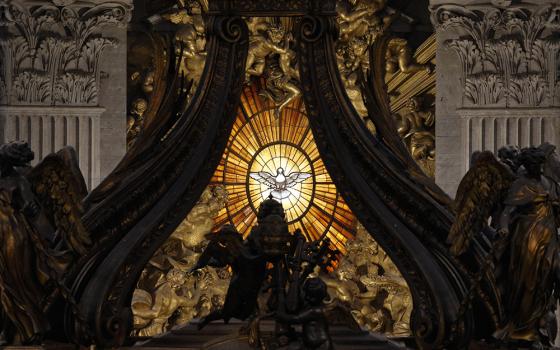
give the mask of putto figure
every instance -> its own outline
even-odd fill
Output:
[[[538,348],[553,343],[556,333],[550,325],[556,322],[549,305],[556,305],[557,292],[554,292],[560,282],[558,228],[558,214],[560,186],[555,179],[558,159],[553,146],[546,144],[539,147],[524,148],[520,152],[512,146],[499,150],[500,161],[489,150],[474,155],[472,167],[462,180],[455,201],[457,217],[448,237],[451,253],[459,257],[473,250],[472,242],[480,236],[491,241],[492,249],[478,275],[492,274],[501,305],[493,335],[497,340],[507,342],[530,343]],[[472,294],[477,288],[471,287]]]
[[[296,67],[295,52],[292,48],[294,44],[294,40],[290,33],[279,23],[271,23],[262,18],[251,18],[247,20],[250,33],[250,45],[247,58],[246,67],[246,82],[251,83],[251,77],[266,77],[265,89],[259,94],[273,103],[275,116],[278,117],[283,109],[289,105],[289,103],[302,94],[299,88],[299,73]]]
[[[320,278],[309,278],[304,283],[302,289],[305,303],[301,311],[297,314],[291,315],[281,311],[277,315],[278,319],[289,324],[302,324],[302,335],[303,349],[311,349],[332,350],[333,346],[331,338],[329,333],[328,320],[326,309],[324,305],[324,301],[328,296],[326,284]]]

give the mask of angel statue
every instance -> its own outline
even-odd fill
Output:
[[[5,321],[2,327],[2,337],[0,343],[20,345],[40,343],[50,328],[46,314],[59,295],[68,297],[68,291],[62,283],[65,271],[76,257],[86,253],[91,243],[87,232],[81,222],[81,201],[87,193],[86,187],[77,165],[75,152],[70,148],[65,148],[58,153],[49,155],[33,169],[28,164],[35,156],[26,142],[13,142],[0,146],[0,242],[0,297],[2,317]]]
[[[502,160],[498,160],[490,151],[480,152],[475,158],[472,166],[460,183],[455,202],[456,219],[449,233],[448,240],[452,254],[459,256],[466,252],[474,238],[482,232],[492,242],[493,250],[489,255],[492,260],[492,271],[482,271],[494,275],[503,311],[493,335],[496,339],[504,341],[528,342],[540,348],[544,343],[554,341],[555,332],[541,332],[542,326],[553,319],[549,305],[557,305],[553,291],[557,290],[560,281],[558,227],[559,184],[551,177],[545,175],[545,169],[556,169],[555,153],[549,145],[525,148],[518,153],[512,148],[500,150]]]

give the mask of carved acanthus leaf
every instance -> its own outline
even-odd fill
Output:
[[[100,36],[103,27],[107,25],[125,26],[131,15],[131,5],[119,2],[109,2],[100,4],[60,0],[38,6],[18,1],[0,0],[0,25],[7,27],[7,35],[0,39],[0,51],[2,55],[0,77],[7,92],[2,103],[34,105],[54,105],[67,102],[74,105],[97,105],[97,98],[100,81],[99,65],[103,51],[107,46],[117,46],[117,40]]]
[[[435,25],[445,29],[452,28],[461,31],[459,37],[447,41],[446,45],[457,53],[462,64],[461,79],[463,86],[464,101],[474,106],[492,105],[506,107],[524,106],[547,107],[558,105],[559,101],[555,90],[558,80],[557,70],[560,41],[558,18],[560,7],[546,6],[511,6],[503,8],[477,6],[465,7],[453,5],[443,5],[432,9],[432,19]]]

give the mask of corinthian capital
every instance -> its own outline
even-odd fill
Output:
[[[0,104],[17,105],[56,105],[97,106],[101,74],[100,63],[103,53],[107,48],[117,46],[119,41],[107,36],[106,27],[117,26],[124,28],[130,19],[132,7],[129,1],[85,1],[63,0],[42,1],[0,0],[0,26],[4,27],[7,35],[0,37]]]
[[[489,25],[507,24],[511,19],[523,19],[527,20],[531,17],[541,17],[545,26],[551,28],[560,29],[560,1],[556,0],[547,2],[535,0],[531,1],[513,2],[510,0],[477,0],[463,1],[457,0],[453,1],[431,0],[430,7],[432,23],[437,27],[441,26],[452,25],[466,21],[479,22],[485,22]]]

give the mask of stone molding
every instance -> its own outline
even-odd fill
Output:
[[[80,116],[99,117],[106,109],[102,107],[89,107],[59,106],[46,108],[42,106],[0,106],[0,117],[12,113],[17,113],[36,116],[46,115],[53,116],[62,116],[73,115]]]
[[[532,108],[504,109],[488,108],[486,109],[461,109],[457,111],[461,119],[461,131],[464,144],[463,171],[468,171],[470,164],[470,155],[476,150],[489,150],[496,153],[500,147],[508,145],[518,145],[522,147],[535,146],[547,142],[554,144],[560,144],[560,108]]]
[[[462,118],[468,117],[491,116],[495,118],[523,117],[540,116],[556,116],[560,117],[560,108],[517,108],[513,109],[495,108],[463,108],[456,110]]]

